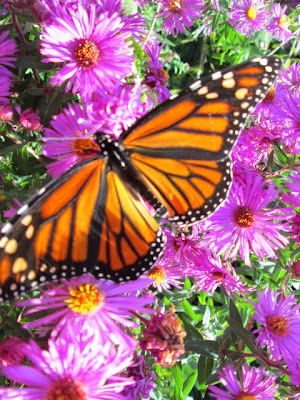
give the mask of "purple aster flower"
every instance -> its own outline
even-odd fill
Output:
[[[295,142],[300,138],[300,123],[299,125],[300,117],[300,92],[296,92],[292,94],[287,90],[287,95],[285,96],[284,117],[283,119],[280,114],[274,119],[274,123],[278,125],[282,129],[282,133],[289,139]]]
[[[73,86],[72,91],[74,95],[78,89],[83,97],[91,97],[92,93],[99,88],[102,88],[109,91],[113,89],[115,84],[124,77],[131,74],[131,68],[133,60],[131,46],[131,42],[127,40],[129,36],[129,32],[123,32],[122,29],[124,25],[120,17],[114,16],[108,18],[107,14],[96,15],[96,6],[92,4],[86,9],[79,3],[76,15],[71,16],[66,13],[63,17],[58,17],[49,25],[45,27],[42,37],[41,44],[41,52],[45,57],[44,62],[61,62],[66,64],[51,78],[51,85],[62,85],[67,79],[69,81],[66,86],[66,92]]]
[[[24,355],[23,349],[25,344],[20,338],[16,337],[9,337],[1,342],[0,345],[0,369],[9,366],[21,364],[25,358],[25,353]]]
[[[191,227],[191,231],[185,229],[185,228],[173,226],[171,230],[167,228],[163,228],[166,238],[166,243],[164,251],[164,262],[171,264],[180,264],[184,268],[194,263],[203,251],[203,247],[200,242],[199,232],[200,230],[199,225],[195,224]]]
[[[277,79],[277,83],[281,85],[282,87],[291,91],[292,92],[299,92],[300,90],[300,64],[296,62],[293,62],[287,70],[281,70],[281,71],[278,78]]]
[[[231,5],[229,16],[229,23],[239,32],[246,35],[248,37],[252,37],[255,32],[258,32],[264,29],[267,23],[269,16],[269,10],[266,9],[263,0],[234,0],[230,3]]]
[[[256,168],[260,162],[266,163],[270,153],[274,148],[275,143],[280,141],[282,138],[282,130],[277,126],[266,121],[256,125],[247,130],[244,129],[241,133],[230,157],[235,165],[236,162],[246,164],[252,168]]]
[[[6,98],[10,96],[9,88],[10,90],[11,82],[9,77],[5,75],[1,75],[1,70],[0,72],[0,104],[4,104],[5,105],[9,104],[9,100],[10,99]]]
[[[282,8],[280,4],[278,3],[274,3],[272,8],[271,11],[271,23],[267,25],[267,29],[271,34],[273,36],[277,36],[279,41],[283,42],[283,43],[289,40],[293,35],[293,34],[289,29],[289,20],[285,12],[287,8],[287,4]]]
[[[100,332],[103,342],[110,340],[117,344],[122,344],[126,347],[136,347],[136,342],[123,331],[119,325],[132,328],[138,325],[131,320],[132,315],[130,311],[152,313],[151,309],[145,307],[153,303],[153,298],[144,298],[136,296],[137,291],[149,286],[151,281],[142,279],[122,284],[117,284],[109,281],[97,280],[92,275],[86,275],[81,277],[76,277],[69,280],[62,279],[61,284],[43,292],[41,297],[23,301],[19,303],[21,306],[32,307],[26,314],[31,315],[46,310],[51,314],[31,322],[23,326],[28,329],[40,326],[48,326],[55,323],[56,325],[52,332],[52,337],[56,337],[59,333],[62,334],[69,326],[76,332]]]
[[[143,276],[148,279],[152,280],[155,279],[155,281],[151,284],[161,293],[163,289],[167,290],[171,289],[171,285],[178,288],[182,287],[184,283],[182,280],[185,279],[186,275],[182,266],[172,266],[166,263],[164,259],[156,262],[154,266]]]
[[[112,93],[109,94],[98,91],[94,94],[93,99],[87,107],[88,116],[93,123],[93,128],[90,132],[94,133],[100,131],[106,134],[109,134],[116,138],[120,136],[122,132],[126,130],[130,127],[141,117],[148,111],[147,103],[142,103],[142,88],[137,83],[134,87],[127,84],[118,85],[117,83]]]
[[[163,62],[159,60],[159,57],[163,44],[160,46],[155,40],[145,46],[145,50],[149,57],[148,65],[145,68],[145,79],[144,81],[152,91],[158,92],[158,101],[159,103],[169,98],[171,94],[167,88],[166,85],[169,79],[169,75],[167,71],[162,68],[167,63],[170,58]]]
[[[290,194],[284,193],[281,199],[285,202],[287,202],[291,204],[295,207],[299,207],[300,205],[300,168],[296,168],[296,169],[295,173],[289,178],[293,181],[291,182],[286,182],[286,185],[289,189]]]
[[[162,28],[169,34],[174,34],[174,26],[176,33],[185,33],[185,28],[189,29],[195,22],[191,19],[196,19],[200,17],[202,12],[204,8],[204,0],[162,0],[162,10],[159,14],[160,17],[166,17],[163,23]]]
[[[289,229],[285,224],[277,221],[288,219],[292,217],[292,211],[289,209],[276,209],[273,205],[272,209],[267,209],[268,205],[276,199],[281,189],[275,189],[276,183],[270,184],[262,179],[261,175],[250,171],[243,176],[244,180],[240,179],[234,179],[233,184],[228,197],[224,204],[209,218],[203,222],[203,226],[208,232],[203,239],[213,248],[217,248],[220,254],[224,254],[226,260],[230,257],[235,260],[237,253],[245,261],[246,265],[251,266],[250,257],[250,253],[253,252],[263,261],[265,255],[271,258],[277,258],[275,250],[279,248],[284,248],[289,242],[287,238],[280,233],[280,231]]]
[[[14,40],[12,39],[7,39],[8,36],[10,32],[9,31],[5,31],[0,34],[0,65],[6,65],[4,66],[14,67],[14,64],[11,62],[16,60],[16,57],[11,56],[17,51],[17,46]],[[8,74],[11,75],[11,73]]]
[[[291,384],[294,385],[299,386],[300,384],[300,363],[297,361],[290,364],[289,365],[289,371],[290,371],[292,375],[290,376]],[[293,399],[298,400],[299,400],[299,397],[293,397]],[[299,394],[298,390],[297,393]],[[296,387],[295,389],[297,389]]]
[[[209,257],[201,257],[197,263],[186,272],[195,278],[195,286],[198,290],[202,290],[205,292],[209,292],[213,295],[217,288],[223,285],[228,296],[231,297],[233,293],[240,293],[242,294],[252,292],[256,287],[249,287],[243,283],[243,280],[236,274],[235,270],[229,262],[224,262],[218,257],[207,256]]]
[[[240,384],[231,365],[227,365],[222,371],[218,373],[220,381],[229,391],[229,392],[223,390],[215,386],[209,385],[210,395],[218,400],[238,400],[236,399],[245,400],[273,400],[279,386],[275,384],[276,377],[268,376],[264,379],[265,369],[261,367],[249,369],[248,365],[246,363],[242,368],[242,374]]]
[[[13,204],[11,204],[9,210],[4,211],[4,213],[3,214],[5,218],[10,218],[16,214],[16,213],[23,205],[17,198],[13,198]]]
[[[291,236],[292,239],[296,239],[297,243],[300,244],[300,212],[297,212],[295,216],[292,219],[293,227],[292,225],[293,233],[292,232]]]
[[[143,355],[136,356],[136,361],[135,359],[134,364],[127,368],[122,374],[127,377],[133,377],[135,381],[135,385],[126,386],[122,393],[125,397],[127,399],[133,400],[148,399],[150,395],[150,391],[156,388],[156,384],[152,381],[155,381],[157,377],[154,371],[151,371],[151,366],[147,365],[144,359]]]
[[[94,155],[100,151],[95,141],[91,130],[93,126],[92,122],[90,121],[86,112],[77,103],[73,107],[69,104],[67,109],[55,116],[51,122],[52,129],[46,127],[44,138],[45,143],[43,147],[42,154],[43,154],[50,158],[58,160],[47,165],[47,168],[53,177],[57,176],[68,169],[76,163]]]
[[[263,101],[255,108],[254,115],[259,116],[262,121],[265,122],[267,121],[272,122],[277,118],[280,118],[281,124],[284,119],[285,115],[285,110],[286,100],[289,94],[289,90],[285,89],[278,85],[278,86],[270,88]]]
[[[31,400],[45,400],[61,398],[62,394],[64,398],[88,400],[99,400],[112,398],[118,400],[126,399],[121,393],[127,385],[135,384],[132,378],[127,378],[119,373],[132,364],[132,357],[121,348],[115,350],[109,341],[100,347],[96,337],[91,336],[87,339],[75,340],[72,336],[48,341],[48,350],[43,350],[32,340],[24,348],[24,353],[31,362],[32,366],[16,365],[2,369],[1,373],[9,379],[25,386],[21,388],[0,388],[0,399]]]
[[[278,361],[283,357],[286,362],[292,361],[300,357],[300,343],[299,339],[300,331],[300,304],[296,305],[295,297],[292,293],[286,298],[279,293],[274,292],[266,287],[264,291],[258,293],[259,301],[256,306],[254,319],[258,321],[261,325],[261,328],[255,330],[253,333],[260,333],[256,339],[260,346],[267,346],[273,358]]]

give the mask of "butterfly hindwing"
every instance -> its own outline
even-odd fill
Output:
[[[140,120],[129,132],[124,133],[121,138],[131,161],[152,191],[169,212],[169,219],[181,223],[190,223],[206,217],[220,205],[226,197],[231,181],[231,172],[230,153],[240,131],[243,127],[249,114],[263,98],[275,79],[281,64],[279,58],[271,57],[269,58],[260,58],[223,70],[192,84],[189,89],[167,101]]]
[[[90,271],[97,277],[103,277],[118,281],[135,279],[155,261],[163,246],[163,242],[158,224],[146,207],[141,204],[132,190],[124,184],[117,172],[113,171],[100,156],[80,164],[53,181],[30,200],[3,229],[3,235],[0,241],[0,282],[2,290],[0,298],[7,299],[44,282],[65,277],[77,276]]]

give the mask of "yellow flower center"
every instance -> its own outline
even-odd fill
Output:
[[[257,398],[255,396],[244,393],[240,393],[236,398],[236,400],[257,400]]]
[[[182,9],[183,3],[182,5],[182,0],[171,0],[169,4],[170,9],[172,12],[179,13]]]
[[[97,145],[94,142],[92,138],[80,138],[73,140],[72,145],[73,151],[76,153],[82,154],[93,151],[97,151],[98,149]]]
[[[245,13],[247,18],[250,20],[254,20],[255,19],[257,14],[255,8],[252,6],[248,8]]]
[[[64,301],[69,304],[68,305],[73,311],[75,313],[79,313],[83,315],[91,314],[102,305],[105,298],[104,294],[100,291],[96,285],[84,284],[75,289],[70,289],[70,298]]]
[[[50,388],[46,396],[46,400],[87,400],[86,391],[84,387],[81,383],[74,381],[70,378],[65,379],[65,380],[53,383]]]
[[[149,280],[150,279],[154,279],[156,280],[156,284],[161,284],[164,280],[166,275],[164,269],[158,266],[156,266],[152,268],[151,269],[148,273]]]
[[[272,103],[274,101],[275,97],[275,88],[273,87],[271,87],[269,91],[267,93],[263,101],[265,103]]]
[[[254,215],[247,207],[243,206],[244,207],[239,207],[236,211],[234,215],[234,219],[237,225],[242,228],[247,228],[254,225],[255,217]]]
[[[91,68],[93,67],[97,64],[100,57],[100,52],[97,46],[94,42],[90,40],[84,39],[79,42],[75,50],[75,57],[78,63],[81,67],[87,68]]]
[[[290,324],[289,322],[289,318],[279,315],[275,315],[277,316],[271,316],[267,317],[267,327],[270,332],[277,336],[281,337],[285,337],[288,332],[290,332],[290,329],[288,328]]]
[[[217,280],[215,281],[220,282],[224,280],[225,276],[225,274],[221,272],[216,271],[212,273],[212,276]]]
[[[287,29],[289,25],[288,17],[285,15],[283,15],[283,16],[279,18],[278,23],[279,27],[283,29]]]

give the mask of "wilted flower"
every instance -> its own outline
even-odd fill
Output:
[[[157,314],[152,317],[151,320],[146,323],[146,328],[143,332],[144,339],[140,343],[141,349],[150,351],[152,357],[157,358],[156,363],[164,367],[170,367],[174,365],[179,357],[185,352],[185,348],[183,340],[187,333],[183,329],[181,323],[175,314],[175,309],[173,308],[165,312],[161,309],[158,310]]]

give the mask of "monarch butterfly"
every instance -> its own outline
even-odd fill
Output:
[[[6,300],[49,280],[79,275],[86,272],[118,282],[135,279],[155,262],[165,244],[157,221],[140,200],[145,199],[161,214],[167,213],[168,219],[180,224],[189,224],[206,217],[214,211],[225,199],[231,182],[231,171],[230,152],[248,115],[263,98],[277,75],[281,64],[279,58],[258,58],[213,74],[195,82],[186,90],[168,100],[146,115],[116,140],[100,133],[95,136],[100,153],[77,165],[51,182],[30,199],[4,227],[0,241],[0,300]]]

